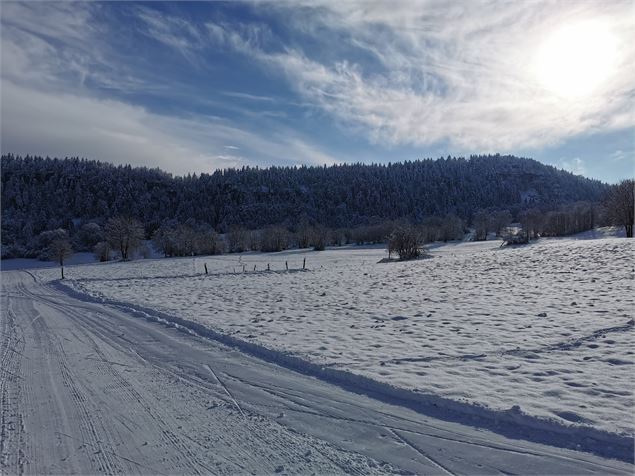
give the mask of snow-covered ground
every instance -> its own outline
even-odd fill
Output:
[[[499,242],[457,243],[431,246],[431,258],[414,262],[378,263],[386,254],[383,248],[343,247],[322,252],[294,251],[270,254],[250,254],[142,261],[68,268],[66,284],[91,296],[145,307],[200,324],[242,340],[288,353],[331,369],[340,369],[398,387],[502,411],[518,405],[523,413],[556,421],[564,425],[585,426],[632,436],[635,426],[632,418],[635,341],[633,331],[633,260],[635,241],[618,238],[594,239],[544,239],[525,247],[499,248]],[[35,275],[46,280],[57,279],[56,270],[35,270]],[[301,270],[304,257],[307,270]],[[203,274],[206,263],[210,274]]]
[[[40,268],[50,268],[59,267],[59,264],[53,261],[44,260],[40,260],[33,258],[12,258],[8,259],[0,260],[0,269],[4,271]],[[68,266],[82,264],[95,263],[96,261],[94,253],[86,252],[80,252],[78,253],[74,253],[72,257],[68,259],[66,265]]]
[[[596,440],[561,438],[554,446],[532,441],[518,424],[497,426],[492,431],[470,418],[455,421],[447,411],[434,416],[407,408],[400,400],[388,401],[290,370],[214,341],[176,330],[172,325],[138,317],[138,311],[93,302],[84,295],[72,296],[57,283],[43,284],[24,271],[3,272],[0,301],[0,474],[214,474],[223,475],[246,474],[457,474],[633,474],[632,445],[613,446]],[[599,455],[580,453],[578,445]]]

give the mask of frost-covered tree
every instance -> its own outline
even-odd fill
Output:
[[[55,242],[63,242],[69,240],[68,232],[63,229],[59,228],[54,230],[47,230],[39,234],[37,238],[33,242],[34,248],[31,255],[36,255],[39,259],[44,260],[52,259],[56,260],[55,258],[51,258],[51,245]]]
[[[304,220],[312,226],[322,225],[332,229],[355,228],[355,241],[368,243],[385,241],[392,227],[384,230],[382,224],[399,220],[419,224],[431,217],[442,219],[449,213],[467,221],[479,210],[509,209],[514,215],[532,206],[545,210],[554,210],[565,204],[583,200],[598,201],[608,189],[607,185],[562,171],[533,160],[501,155],[416,160],[390,164],[343,164],[326,167],[286,167],[226,169],[207,174],[174,177],[157,169],[116,166],[78,158],[54,159],[27,156],[18,157],[8,154],[1,158],[1,213],[3,254],[37,254],[37,236],[44,231],[62,228],[68,230],[74,242],[81,229],[75,229],[75,224],[93,222],[102,224],[112,216],[134,216],[152,233],[170,219],[194,229],[202,223],[221,233],[227,233],[233,225],[256,231],[276,223],[297,232],[297,225]]]

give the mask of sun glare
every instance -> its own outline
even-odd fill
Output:
[[[617,42],[615,37],[604,23],[590,21],[563,26],[545,39],[543,43],[538,49],[533,66],[535,74],[544,88],[557,95],[568,98],[579,98],[592,94],[607,78],[611,73],[614,66],[617,54]]]

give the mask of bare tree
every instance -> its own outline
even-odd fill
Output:
[[[631,179],[626,179],[615,185],[611,189],[606,200],[608,216],[610,223],[620,226],[624,226],[627,238],[632,238],[633,234],[635,198],[634,196],[635,180]]]
[[[453,214],[447,214],[443,219],[442,223],[440,227],[440,239],[445,242],[453,240],[462,239],[464,234],[463,221],[457,216]]]
[[[544,217],[541,211],[535,208],[525,210],[519,214],[519,220],[522,226],[523,232],[525,233],[527,241],[533,238],[537,238],[538,237],[544,222]]]
[[[131,253],[139,247],[144,237],[144,232],[143,227],[140,222],[132,218],[120,216],[109,219],[105,226],[104,232],[106,239],[113,247],[119,251],[122,260],[125,261],[129,259]]]
[[[60,265],[61,269],[61,278],[64,279],[64,268],[63,268],[65,260],[71,257],[73,253],[72,247],[68,239],[55,239],[49,246],[48,251],[50,259],[57,261]]]
[[[322,225],[317,225],[313,230],[312,243],[313,241],[313,247],[315,251],[323,251],[331,239],[331,231],[326,227]]]
[[[313,229],[305,219],[300,224],[296,233],[297,241],[298,248],[307,248],[311,246],[314,233]]]
[[[484,241],[487,239],[487,235],[490,228],[490,216],[488,212],[484,210],[479,210],[474,216],[473,221],[473,225],[475,229],[475,241]]]
[[[244,227],[237,225],[232,225],[226,235],[228,252],[232,253],[245,251],[249,249],[249,235],[248,237],[249,232]]]
[[[420,232],[414,227],[410,225],[400,225],[393,230],[389,237],[388,246],[389,258],[394,253],[398,254],[399,260],[406,260],[415,259],[421,256],[423,251],[423,240]]]

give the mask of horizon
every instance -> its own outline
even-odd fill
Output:
[[[225,168],[388,163],[477,155],[510,155],[533,160],[610,184],[634,176],[635,149],[632,66],[635,62],[635,46],[629,41],[634,22],[631,2],[522,3],[482,2],[446,5],[440,2],[412,0],[389,4],[312,2],[158,3],[45,3],[3,2],[0,9],[2,29],[2,154],[85,158],[118,165],[158,168],[173,175],[210,173]]]

